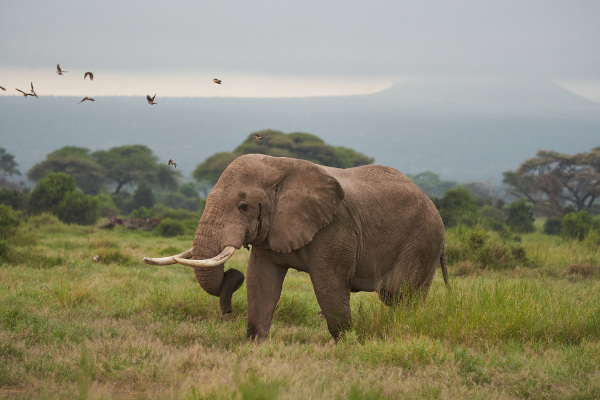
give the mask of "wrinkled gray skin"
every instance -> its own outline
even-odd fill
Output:
[[[376,291],[385,304],[392,305],[408,295],[419,294],[426,297],[438,263],[442,265],[444,278],[447,284],[447,273],[444,251],[444,227],[439,214],[431,201],[420,189],[401,173],[389,167],[374,165],[345,169],[325,167],[302,160],[252,154],[239,157],[228,166],[209,195],[194,238],[192,259],[205,259],[217,255],[228,245],[238,248],[248,244],[252,245],[246,276],[248,308],[247,338],[251,340],[267,337],[276,305],[280,297],[284,278],[289,267],[310,274],[316,296],[331,335],[336,339],[351,326],[350,293],[357,291]],[[197,279],[206,291],[221,298],[221,311],[231,312],[231,296],[242,284],[244,277],[238,270],[230,269],[223,274],[223,266],[194,268]]]

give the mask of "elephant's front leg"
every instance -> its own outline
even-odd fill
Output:
[[[281,294],[283,281],[287,272],[287,268],[280,267],[268,261],[261,260],[253,249],[249,260],[246,279],[248,306],[248,316],[247,339],[251,340],[267,338],[273,315]]]
[[[336,342],[340,337],[340,335],[351,327],[350,290],[348,280],[344,279],[344,275],[337,276],[330,272],[325,274],[323,269],[316,269],[322,271],[319,273],[311,273],[310,275],[313,285],[318,303],[321,308],[322,314],[326,319],[329,331]]]

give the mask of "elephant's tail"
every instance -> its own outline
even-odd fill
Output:
[[[445,247],[442,247],[442,252],[440,256],[440,262],[442,270],[444,282],[445,282],[446,287],[449,287],[448,273],[447,264],[446,260]]]

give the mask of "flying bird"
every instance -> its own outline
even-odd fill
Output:
[[[256,133],[253,135],[253,139],[257,140],[261,140],[262,139],[262,135],[261,137],[258,133]]]
[[[64,75],[62,74],[70,71],[63,71],[60,66],[61,65],[57,64],[57,69],[56,73],[59,75]]]
[[[176,168],[177,167],[177,163],[172,160],[171,158],[168,163],[169,166],[172,165]]]
[[[6,89],[5,88],[0,86],[0,89],[4,91],[6,91]]]
[[[34,95],[30,93],[27,93],[17,88],[15,88],[15,89],[20,92],[25,96],[23,97],[32,96]]]
[[[93,73],[88,71],[84,73],[84,81],[88,75],[89,76],[91,81],[93,81],[94,77]]]
[[[94,99],[86,96],[86,97],[83,98],[79,103],[79,104],[87,100],[92,101],[92,102],[96,100]]]
[[[213,82],[217,84],[221,84],[221,80],[220,80],[216,78],[215,79],[214,77]]]
[[[34,89],[33,83],[31,81],[31,92],[35,97],[39,99],[39,98],[35,92]]]
[[[149,95],[147,95],[147,98],[148,104],[152,105],[156,104],[158,104],[154,102],[154,100],[156,96],[156,94],[152,97]]]

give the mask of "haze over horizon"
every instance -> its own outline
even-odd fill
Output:
[[[9,2],[4,7],[0,34],[4,38],[0,45],[0,86],[10,89],[0,95],[20,95],[13,88],[27,89],[32,80],[42,95],[102,96],[158,94],[163,97],[301,97],[374,93],[408,77],[434,75],[483,75],[545,78],[592,100],[600,101],[600,8],[599,2],[579,0],[566,3],[558,0],[521,2],[516,0],[483,2],[475,0],[407,2],[382,1],[350,4],[341,0],[289,2],[258,0],[251,3],[236,0],[195,3],[147,1],[89,3],[71,0],[55,3],[35,0],[27,2]],[[70,72],[59,78],[54,71],[57,63]],[[95,82],[83,81],[84,71],[94,71]],[[212,84],[215,77],[223,80],[223,85]]]

